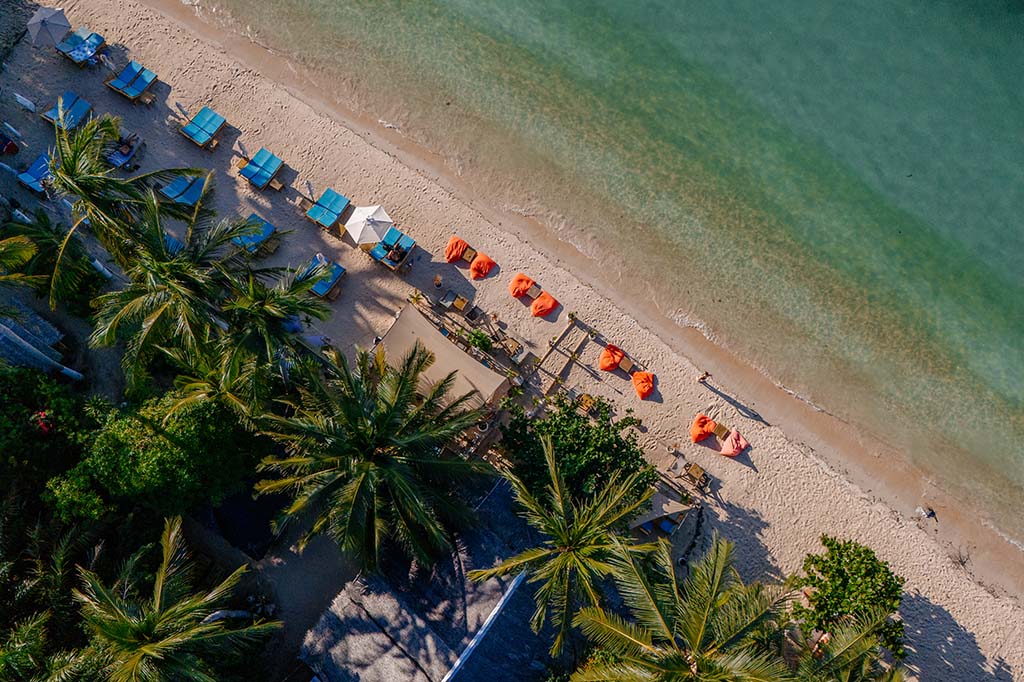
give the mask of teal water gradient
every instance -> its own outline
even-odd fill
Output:
[[[664,314],[684,325],[699,320],[709,334],[807,399],[890,440],[951,491],[983,502],[1002,529],[1024,538],[1024,520],[1012,511],[1024,492],[1024,54],[1024,13],[1016,4],[856,0],[842,3],[724,1],[712,3],[542,0],[265,0],[203,0],[231,15],[237,26],[307,66],[329,96],[401,126],[404,133],[440,153],[470,184],[504,208],[534,215],[565,239],[602,262],[606,276],[654,301]],[[615,245],[624,230],[635,241],[630,254]]]

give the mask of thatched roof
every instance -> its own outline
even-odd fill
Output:
[[[396,359],[409,353],[417,341],[434,354],[435,362],[424,374],[429,381],[437,383],[453,371],[457,373],[452,394],[457,397],[476,390],[482,400],[490,402],[502,398],[508,387],[507,378],[488,368],[453,344],[428,320],[413,305],[407,305],[401,312],[393,325],[384,336],[381,342],[392,359]]]
[[[385,570],[386,577],[362,578],[347,584],[305,639],[299,656],[325,682],[391,682],[397,680],[420,682],[440,682],[465,649],[506,592],[512,579],[474,583],[465,578],[468,570],[492,566],[526,546],[529,530],[513,510],[508,486],[501,483],[478,512],[483,525],[460,536],[457,555],[410,579]],[[516,640],[502,643],[497,649],[523,654],[536,648],[527,624],[525,630],[508,628],[506,632],[516,632]],[[517,679],[516,669],[524,663],[512,656],[507,678],[487,665],[495,675],[489,679]],[[500,635],[493,628],[484,640]],[[482,646],[469,658],[470,662],[486,647]],[[458,680],[471,679],[460,672]]]

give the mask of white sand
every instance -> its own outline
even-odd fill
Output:
[[[436,273],[443,275],[445,287],[474,297],[474,304],[496,313],[540,355],[573,311],[658,374],[657,400],[639,402],[626,378],[573,368],[567,383],[611,399],[620,409],[633,408],[649,430],[643,437],[658,466],[667,466],[664,443],[680,443],[685,456],[705,466],[719,482],[716,499],[707,501],[713,527],[737,543],[744,576],[795,572],[822,532],[852,538],[869,545],[907,579],[903,609],[911,653],[907,661],[926,680],[1008,680],[1024,673],[1024,612],[1015,597],[985,589],[949,558],[949,552],[933,535],[844,479],[806,446],[790,440],[782,430],[744,417],[724,399],[694,382],[699,369],[554,258],[549,258],[516,233],[505,231],[433,178],[400,162],[385,139],[367,139],[327,112],[323,103],[308,104],[238,59],[271,74],[282,68],[272,58],[226,37],[224,45],[207,40],[212,31],[190,26],[131,0],[90,0],[65,6],[74,25],[85,24],[106,36],[118,67],[133,57],[159,73],[155,105],[134,107],[102,86],[101,69],[79,71],[50,52],[19,46],[0,82],[48,107],[63,89],[71,87],[91,101],[98,111],[123,116],[126,129],[142,131],[148,143],[143,170],[176,165],[216,169],[216,205],[222,213],[255,211],[290,233],[271,262],[296,265],[319,249],[349,269],[331,318],[319,328],[339,346],[367,345],[386,329],[413,286],[437,295],[430,283]],[[380,203],[422,246],[411,273],[403,279],[376,264],[349,243],[321,233],[294,205],[299,194],[316,195],[330,185],[360,205]],[[688,424],[699,411],[740,429],[754,447],[739,461],[728,460],[687,440]],[[231,166],[242,148],[250,155],[264,145],[286,161],[284,192],[255,192]],[[202,152],[175,132],[184,120],[181,109],[193,113],[210,104],[232,124],[215,153]],[[466,271],[443,263],[443,248],[455,225],[459,234],[500,263],[500,273],[472,284]],[[518,270],[528,273],[565,306],[554,321],[537,320],[506,292],[509,278]],[[25,164],[42,148],[47,131],[37,119],[17,114],[5,102],[2,113],[39,143],[19,158]],[[584,349],[581,361],[596,368],[599,347],[591,342]],[[761,404],[757,408],[771,419],[774,406]],[[716,384],[725,394],[736,396],[735,388]]]

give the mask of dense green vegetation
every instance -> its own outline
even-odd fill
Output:
[[[180,518],[212,506],[261,475],[254,494],[286,493],[290,498],[275,530],[294,526],[299,547],[323,532],[366,571],[378,571],[386,554],[428,565],[452,551],[459,528],[474,518],[463,498],[468,477],[489,468],[452,451],[459,435],[482,418],[473,394],[453,397],[454,374],[426,389],[420,378],[434,359],[420,346],[401,359],[359,350],[351,363],[342,352],[313,352],[297,341],[294,320],[324,318],[329,310],[307,294],[322,272],[302,278],[292,271],[262,267],[230,242],[255,228],[243,220],[218,220],[202,198],[192,210],[161,201],[151,186],[190,169],[164,170],[130,178],[114,175],[101,159],[118,137],[117,120],[100,116],[71,133],[57,131],[52,187],[74,201],[75,222],[69,227],[50,223],[44,214],[0,241],[0,287],[46,288],[53,304],[94,308],[93,346],[120,345],[128,390],[117,406],[36,372],[0,367],[0,474],[7,487],[0,512],[0,679],[21,682],[72,680],[166,682],[259,678],[252,646],[277,626],[246,612],[240,569],[228,575],[193,571]],[[537,589],[533,629],[552,636],[552,653],[558,656],[568,642],[592,645],[586,660],[566,672],[574,680],[898,680],[900,672],[879,664],[885,647],[902,656],[899,624],[889,618],[898,606],[903,583],[864,546],[823,537],[827,554],[807,557],[806,576],[781,585],[742,582],[733,567],[733,547],[716,536],[705,556],[680,574],[668,541],[636,545],[625,532],[628,520],[647,504],[658,477],[638,442],[632,415],[614,420],[611,406],[600,400],[589,415],[560,398],[539,418],[529,418],[520,404],[508,403],[502,443],[512,467],[503,472],[538,543],[490,569],[471,572],[475,581],[525,572]],[[99,290],[77,233],[85,220],[128,279],[124,287]],[[167,240],[165,230],[172,220],[185,231],[180,248]],[[793,583],[809,588],[810,608],[794,603]]]
[[[635,432],[630,429],[640,422],[629,414],[618,420],[613,418],[611,405],[602,399],[597,399],[592,416],[580,412],[574,403],[564,398],[557,398],[551,410],[542,417],[531,419],[519,404],[509,404],[510,421],[503,429],[502,446],[516,462],[516,474],[536,495],[551,481],[542,440],[546,436],[554,442],[555,457],[570,494],[576,497],[590,495],[604,487],[617,472],[623,475],[638,474],[633,483],[633,496],[638,497],[657,480],[656,472],[646,459]]]
[[[794,614],[815,628],[826,632],[847,617],[863,617],[880,611],[887,615],[896,612],[901,601],[904,579],[895,575],[887,563],[880,560],[871,549],[852,541],[846,541],[823,535],[821,541],[826,550],[825,554],[813,554],[806,557],[803,566],[806,575],[798,580],[799,585],[809,589],[810,609],[798,604]],[[888,620],[882,627],[880,634],[883,643],[898,658],[903,658],[903,623],[898,620]]]

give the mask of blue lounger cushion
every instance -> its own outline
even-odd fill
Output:
[[[44,153],[35,159],[28,169],[17,176],[18,181],[32,190],[40,193],[44,192],[43,182],[49,178],[50,174],[50,159],[48,153]]]
[[[667,534],[671,534],[675,530],[676,526],[673,522],[668,519],[662,519],[659,523],[659,528]]]
[[[122,90],[123,94],[132,99],[135,99],[145,92],[157,79],[156,73],[148,69],[144,69],[133,82]]]
[[[207,144],[211,140],[213,136],[202,128],[191,121],[182,128],[182,133],[198,145],[203,146]]]
[[[398,244],[399,240],[404,236],[398,229],[392,226],[388,230],[385,234],[380,243],[382,245],[389,250]]]
[[[332,227],[337,220],[337,215],[332,213],[318,203],[307,210],[306,215],[308,218],[321,225],[328,228]]]
[[[182,194],[176,200],[176,202],[187,206],[194,206],[199,200],[203,192],[205,181],[204,177],[198,177],[193,180]]]
[[[78,65],[91,60],[101,46],[105,43],[105,39],[100,35],[82,26],[55,47],[56,49]]]
[[[184,249],[184,244],[170,234],[164,233],[164,242],[168,252],[172,255],[176,255]]]
[[[310,277],[317,268],[326,267],[316,284],[311,287],[310,291],[320,297],[326,296],[333,288],[345,273],[345,269],[339,264],[333,261],[329,261],[324,257],[322,253],[316,253],[299,278],[304,279]]]
[[[133,60],[128,63],[116,77],[108,83],[109,87],[122,92],[133,82],[144,69],[144,66]]]
[[[262,218],[253,212],[246,221],[255,226],[259,231],[233,238],[232,242],[239,247],[251,253],[255,253],[259,248],[276,230],[275,226]]]
[[[160,193],[169,199],[173,200],[177,200],[181,195],[191,184],[192,178],[185,176],[177,176],[168,184],[160,189]]]
[[[240,174],[257,187],[261,189],[266,187],[283,165],[283,161],[278,157],[265,148],[261,148],[247,164],[240,169]]]
[[[54,106],[41,116],[45,119],[63,129],[72,130],[85,120],[92,108],[90,103],[71,91],[65,91]],[[64,117],[62,123],[59,117],[59,108],[63,108]]]
[[[181,130],[184,135],[200,146],[206,146],[219,131],[226,122],[224,117],[208,107],[203,107]]]
[[[327,228],[331,228],[339,220],[341,215],[350,203],[349,199],[332,189],[327,188],[313,207],[306,212],[306,216],[315,222]]]
[[[216,112],[209,107],[204,107],[199,113],[194,120],[198,124],[209,133],[214,134],[224,125],[226,121],[225,117]]]
[[[58,51],[66,54],[85,42],[85,39],[92,33],[87,27],[81,27],[65,37],[63,41],[55,47]]]
[[[398,242],[398,246],[403,249],[407,252],[411,251],[416,244],[415,240],[410,236],[404,234]]]
[[[386,256],[389,250],[380,243],[377,243],[369,252],[370,256],[379,261],[383,260]]]
[[[325,191],[324,195],[321,199],[321,203],[325,205],[329,211],[336,214],[340,217],[341,215],[350,204],[350,200],[345,196],[331,189]]]

